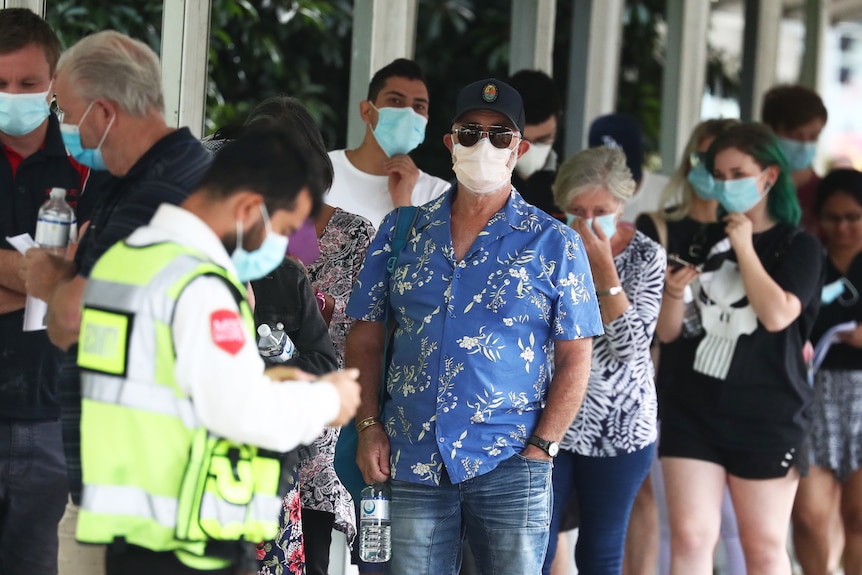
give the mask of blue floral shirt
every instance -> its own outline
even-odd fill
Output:
[[[420,207],[411,233],[390,274],[386,269],[395,222],[395,211],[386,216],[371,246],[346,310],[349,315],[365,321],[384,321],[386,305],[397,324],[386,381],[389,395],[381,415],[391,446],[392,479],[439,486],[444,467],[453,484],[492,471],[500,462],[521,451],[539,419],[549,383],[552,341],[590,337],[603,332],[588,260],[576,232],[527,203],[513,190],[505,206],[491,218],[461,262],[455,260],[450,228],[452,190]]]

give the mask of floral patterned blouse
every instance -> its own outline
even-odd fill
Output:
[[[390,396],[381,415],[390,440],[392,479],[438,486],[444,469],[454,484],[491,471],[501,462],[521,451],[538,421],[550,382],[549,357],[554,340],[573,340],[603,333],[589,263],[577,233],[529,204],[513,189],[506,205],[491,218],[461,261],[455,259],[450,228],[452,191],[420,207],[412,231],[390,274],[387,270],[395,217],[388,214],[372,244],[346,313],[366,321],[383,321],[386,306],[397,323],[387,381]]]
[[[335,303],[329,330],[336,351],[339,367],[343,369],[343,357],[347,333],[354,321],[345,314],[347,302],[374,234],[374,228],[366,218],[336,208],[319,239],[320,258],[308,266],[308,273],[314,287],[331,296]],[[339,433],[338,429],[327,427],[315,443],[319,451],[318,455],[303,463],[300,468],[301,500],[304,508],[336,514],[335,527],[347,535],[351,541],[355,533],[355,522],[352,500],[336,476],[333,465],[335,447]]]

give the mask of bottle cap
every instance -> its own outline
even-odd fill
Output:
[[[65,199],[66,195],[66,190],[62,188],[56,187],[51,189],[50,196],[53,199]]]
[[[271,336],[272,332],[270,326],[264,323],[257,327],[257,331],[258,335],[262,337],[266,337]]]

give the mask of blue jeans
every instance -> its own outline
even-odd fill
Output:
[[[457,575],[461,562],[461,538],[465,533],[481,575],[536,575],[540,572],[547,545],[552,501],[551,478],[552,462],[528,459],[515,454],[490,472],[458,484],[452,484],[444,473],[439,487],[392,480],[392,557],[386,571],[392,575]]]
[[[68,494],[67,478],[62,447],[61,426],[59,422],[27,421],[11,422],[3,420],[0,424],[0,574],[9,575],[43,573],[47,574],[58,573],[58,524],[64,512]]]
[[[580,515],[579,534],[575,552],[575,560],[580,575],[619,575],[622,570],[622,561],[629,518],[635,497],[651,466],[655,443],[629,454],[613,457],[587,457],[562,450],[556,458],[553,476],[554,506],[550,530],[547,556],[542,569],[543,575],[548,575],[557,547],[557,538],[562,512],[571,495],[577,497]]]

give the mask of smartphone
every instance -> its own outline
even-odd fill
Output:
[[[674,272],[682,268],[687,266],[691,266],[697,268],[694,264],[683,259],[677,254],[668,254],[667,259],[668,267],[669,265]]]

